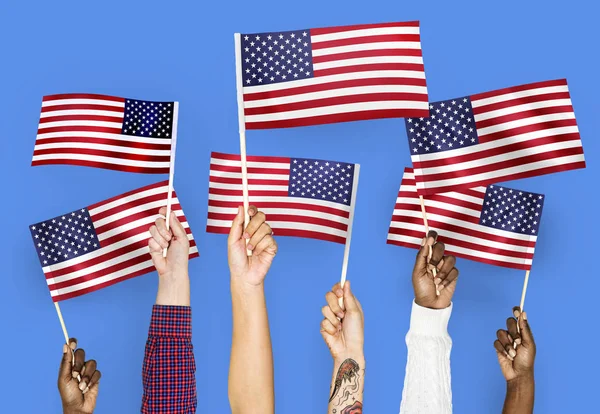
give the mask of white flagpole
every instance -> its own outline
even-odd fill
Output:
[[[429,228],[426,210],[425,205],[424,198],[423,196],[419,196],[421,207],[422,214],[425,228],[425,236],[427,239],[429,232]],[[437,275],[437,268],[435,266],[432,268],[432,272],[434,277],[434,280]],[[429,259],[431,259],[433,251],[431,247],[429,255]],[[439,297],[440,293],[437,289],[437,285],[436,287],[436,293]]]
[[[526,271],[524,283],[522,293],[520,305],[521,314],[523,312],[525,299],[528,286],[528,283],[530,274],[530,270],[529,270],[527,271]]]
[[[70,339],[67,330],[62,314],[59,304],[59,302],[54,302],[55,307],[61,326],[67,346],[70,346],[69,339]],[[75,358],[73,353],[72,364],[74,366]],[[78,381],[81,381],[81,377],[79,374],[77,377]]]
[[[347,236],[345,245],[344,254],[341,277],[340,282],[340,286],[343,288],[346,280],[348,265],[352,233],[354,214],[355,209],[358,186],[359,179],[360,165],[359,164],[355,164],[354,178],[352,188],[351,202],[350,203],[349,222],[347,232]],[[343,297],[338,299],[341,307],[343,303]]]
[[[248,225],[250,219],[248,214],[249,204],[248,177],[247,171],[246,148],[246,136],[244,111],[243,88],[242,60],[241,45],[241,34],[235,32],[234,36],[236,64],[236,82],[238,113],[238,117],[240,144],[241,167],[242,173],[243,204],[244,208],[244,228]],[[252,252],[247,249],[247,255],[251,256]],[[246,240],[246,244],[250,241]]]
[[[173,124],[171,140],[170,168],[169,175],[168,194],[167,201],[166,224],[167,231],[169,230],[170,216],[172,205],[172,198],[175,163],[176,148],[177,138],[178,116],[179,106],[179,102],[174,102],[173,119]],[[163,257],[167,257],[167,248],[163,248]]]

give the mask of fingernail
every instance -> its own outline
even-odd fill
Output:
[[[514,361],[514,357],[510,356],[512,355],[507,355],[507,357],[508,357],[510,361]]]
[[[87,393],[88,392],[90,387],[88,385],[84,391],[83,389],[83,394]]]
[[[80,375],[78,371],[72,371],[72,377],[75,379]]]
[[[516,353],[514,349],[510,349],[509,351],[509,355],[514,358],[516,355]]]
[[[343,312],[339,312],[338,314],[337,312],[337,316],[341,319],[345,318],[344,317],[344,313]]]
[[[66,354],[68,349],[68,348],[67,344],[64,344],[63,347],[63,354]]]
[[[515,311],[514,309],[513,315],[514,313],[514,317],[518,319],[520,315],[520,312],[517,308]]]
[[[250,237],[249,233],[245,232],[243,235],[244,240],[245,239],[249,239]]]
[[[251,244],[248,244],[247,247],[248,250],[253,250],[254,248],[255,247]]]
[[[343,290],[341,289],[337,289],[336,292],[335,292],[338,297],[343,297]]]
[[[527,321],[527,315],[525,311],[524,313],[523,311],[522,316],[525,321]]]
[[[435,278],[434,280],[434,284],[437,285],[439,285],[441,281],[441,279],[439,278]]]
[[[437,288],[438,291],[440,291],[444,289],[445,287],[445,285],[439,285]]]
[[[514,342],[514,341],[511,335],[509,334],[508,333],[508,338],[511,343]]]
[[[84,365],[80,373],[81,376],[84,376],[85,375],[86,367],[85,365]]]
[[[79,389],[82,391],[86,389],[87,388],[87,384],[85,380],[83,380],[79,385]]]
[[[515,343],[518,345],[520,345],[522,341],[521,342],[521,338],[517,338],[516,340],[515,338]]]

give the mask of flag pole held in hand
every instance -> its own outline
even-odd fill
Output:
[[[357,195],[358,183],[359,180],[360,164],[355,164],[354,179],[352,187],[351,202],[351,208],[349,214],[349,221],[346,240],[345,245],[344,254],[340,284],[342,290],[346,281],[347,273],[351,241],[355,204]],[[343,306],[343,296],[339,298],[340,306]]]
[[[170,168],[169,175],[169,179],[167,201],[166,226],[168,232],[169,228],[169,218],[171,213],[172,205],[173,182],[174,178],[175,162],[176,148],[177,136],[178,118],[179,102],[174,102],[173,124],[171,144]],[[168,248],[163,248],[163,257],[167,257],[167,252]]]
[[[425,229],[425,238],[429,237],[429,228],[426,210],[425,205],[424,198],[423,196],[419,196],[420,203]],[[434,280],[437,276],[437,268],[434,266],[432,269]],[[433,253],[433,249],[431,246],[430,248],[428,260],[428,262],[431,258]],[[439,297],[440,293],[436,285],[436,293]]]

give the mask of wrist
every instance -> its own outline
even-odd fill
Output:
[[[245,281],[242,276],[231,273],[231,289],[234,290],[242,292],[240,293],[249,294],[264,293],[264,280],[256,284]]]
[[[518,375],[514,378],[507,380],[507,386],[509,390],[517,390],[532,386],[535,383],[534,378],[534,373],[532,368],[532,370],[522,373]]]
[[[187,272],[183,272],[179,274],[167,274],[159,276],[158,289],[156,301],[156,305],[177,306],[190,306],[190,284],[189,277]]]
[[[365,360],[364,353],[362,352],[346,352],[346,353],[334,356],[334,366],[339,366],[345,361],[348,359],[352,359],[362,368],[366,367],[365,366]]]

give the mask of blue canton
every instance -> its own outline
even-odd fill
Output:
[[[155,102],[127,99],[125,102],[124,119],[122,129],[122,134],[143,137],[170,139],[172,137],[174,102]]]
[[[310,198],[340,203],[350,206],[351,202],[355,165],[341,162],[319,160],[299,158],[293,158],[290,164],[289,197],[297,197]]]
[[[284,82],[309,78],[313,77],[312,47],[309,30],[298,30],[294,31],[253,34],[241,34],[243,86],[252,86]]]
[[[471,146],[479,143],[471,104],[469,96],[455,99],[430,103],[429,108],[430,118],[409,118],[405,120],[411,155],[416,155],[433,153]]]
[[[48,266],[66,261],[81,256],[98,249],[101,247],[93,224],[91,218],[87,209],[84,208],[79,210],[48,220],[30,226],[30,231],[42,266]]]
[[[480,224],[489,227],[508,231],[520,234],[538,235],[540,223],[544,200],[544,195],[521,191],[495,185],[491,185],[487,187],[480,218]]]

